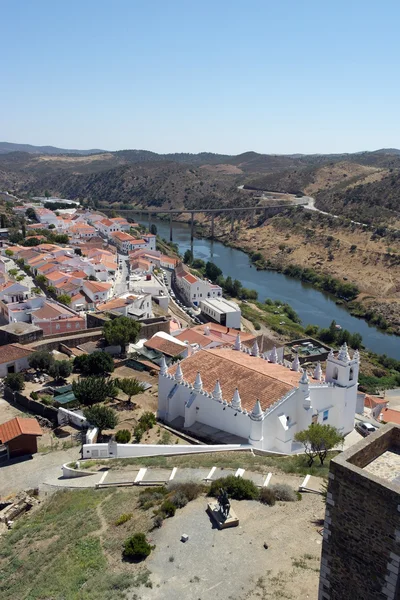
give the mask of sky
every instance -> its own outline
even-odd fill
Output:
[[[396,0],[334,0],[239,0],[113,0],[0,0],[2,27],[0,63],[0,141],[83,149],[94,148],[112,150],[135,148],[162,152],[213,152],[235,154],[251,150],[263,153],[321,153],[350,152],[400,146],[400,80],[398,76],[400,60],[400,2]]]

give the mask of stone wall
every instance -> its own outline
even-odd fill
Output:
[[[399,451],[400,427],[388,425],[331,461],[328,488],[321,564],[319,600],[340,600],[358,598],[365,600],[395,600],[400,598],[399,572],[400,566],[400,486],[391,481],[373,475],[362,468],[390,448]]]
[[[93,332],[88,335],[88,331],[85,330],[69,338],[65,335],[54,337],[47,337],[40,341],[30,345],[33,350],[45,350],[49,351],[54,350],[58,350],[61,345],[64,345],[70,348],[74,348],[82,344],[92,341],[96,341],[102,338],[102,330],[93,330]]]
[[[20,406],[25,408],[32,413],[46,418],[56,424],[57,422],[58,409],[48,406],[46,406],[23,395],[18,392],[13,392],[7,386],[4,390],[4,398],[11,403],[15,403]]]

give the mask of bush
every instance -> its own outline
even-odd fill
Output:
[[[134,435],[135,443],[140,443],[141,440],[144,433],[144,431],[141,425],[137,425],[134,429]]]
[[[134,561],[138,562],[143,560],[149,556],[152,549],[150,545],[147,541],[144,533],[136,533],[125,541],[124,544],[123,556]]]
[[[296,492],[289,485],[285,484],[275,484],[270,487],[270,489],[275,496],[276,500],[281,501],[291,502],[297,500]]]
[[[202,493],[206,490],[205,486],[199,483],[192,482],[180,483],[172,483],[168,487],[168,492],[182,493],[186,497],[189,502],[195,499]]]
[[[130,520],[132,517],[133,516],[132,513],[124,513],[115,521],[115,525],[118,526],[123,524]]]
[[[171,497],[171,501],[173,505],[177,508],[182,508],[187,505],[188,501],[188,499],[184,493],[180,491],[178,491]]]
[[[125,429],[117,431],[117,432],[115,436],[116,443],[120,443],[124,444],[129,443],[129,442],[131,438],[131,434],[129,430]]]
[[[24,377],[22,373],[9,373],[5,378],[4,382],[6,386],[10,388],[13,391],[19,391],[19,392],[23,390],[25,386],[24,379]]]
[[[267,505],[272,506],[274,506],[276,500],[275,495],[272,489],[267,487],[265,487],[261,489],[260,494],[260,502]]]
[[[166,488],[161,486],[150,489],[146,489],[140,492],[138,500],[139,506],[145,510],[152,507],[156,503],[164,500],[166,495],[168,492]]]
[[[171,501],[167,499],[163,503],[160,508],[161,514],[162,514],[167,518],[175,516],[176,508],[175,504]]]
[[[44,395],[40,397],[41,402],[46,406],[53,406],[54,402],[54,398],[48,395]]]
[[[39,394],[36,392],[32,391],[30,394],[31,399],[37,401],[39,398]]]
[[[163,524],[164,518],[162,514],[157,514],[159,515],[156,515],[153,521],[153,529],[160,528],[161,528],[162,524]]]
[[[209,495],[210,496],[218,497],[221,488],[224,488],[227,492],[230,498],[238,500],[255,500],[259,498],[259,491],[255,484],[250,480],[230,475],[213,481],[210,488]]]
[[[147,411],[140,417],[139,422],[140,425],[143,430],[146,431],[152,428],[156,422],[156,418],[153,412],[149,411]]]

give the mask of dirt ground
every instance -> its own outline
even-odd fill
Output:
[[[198,598],[202,600],[247,600],[284,598],[288,600],[316,599],[317,595],[322,538],[319,532],[324,512],[324,507],[320,496],[304,494],[300,502],[279,502],[273,507],[268,507],[256,502],[244,501],[232,501],[232,506],[240,521],[239,527],[220,531],[214,528],[206,512],[207,498],[201,497],[177,512],[175,518],[165,520],[162,529],[151,532],[151,542],[157,546],[145,564],[150,571],[153,587],[141,590],[140,600],[169,600]],[[182,533],[189,535],[189,541],[184,544],[180,540]],[[264,542],[268,545],[268,549],[264,549]],[[134,596],[127,594],[133,600]]]

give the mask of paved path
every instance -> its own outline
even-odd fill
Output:
[[[172,482],[180,483],[187,482],[196,482],[209,483],[221,477],[232,475],[252,480],[259,487],[265,487],[280,483],[284,483],[297,490],[304,484],[304,476],[293,474],[272,474],[266,469],[264,473],[250,471],[243,469],[225,469],[221,467],[181,468],[151,468],[139,467],[136,469],[126,470],[104,470],[96,472],[86,477],[67,479],[62,478],[61,473],[51,474],[43,481],[44,489],[68,488],[72,489],[118,487],[122,486],[127,487],[135,485],[162,485]],[[308,479],[306,487],[318,491],[323,481],[322,478],[313,477],[312,480]]]
[[[35,454],[31,458],[15,459],[0,467],[0,498],[3,498],[11,494],[30,489],[37,488],[41,489],[45,480],[50,479],[57,481],[62,474],[61,468],[62,464],[76,460],[80,457],[80,451],[78,446],[67,450],[59,450],[43,454]]]

